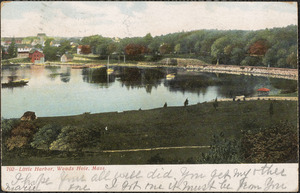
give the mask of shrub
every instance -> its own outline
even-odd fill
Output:
[[[275,125],[264,129],[260,129],[255,131],[248,131],[243,134],[241,147],[246,161],[252,163],[276,163],[297,162],[298,139],[296,129],[291,125],[286,122],[282,122]]]
[[[54,125],[49,124],[47,125],[46,125],[40,129],[38,131],[34,136],[33,140],[31,144],[32,147],[37,148],[42,148],[49,149],[51,143],[56,139],[59,134],[61,130],[61,127]]]
[[[202,154],[202,158],[200,158],[200,162],[203,163],[239,163],[243,161],[243,159],[240,149],[241,151],[240,145],[240,141],[227,139],[225,138],[223,133],[222,132],[218,135],[213,135],[212,139],[212,143],[210,149],[208,153],[204,153]]]
[[[20,148],[25,147],[28,143],[29,139],[28,137],[20,136],[13,136],[7,140],[6,143],[7,149],[10,151],[16,148]]]
[[[63,127],[60,133],[57,138],[50,146],[50,150],[72,151],[82,151],[84,147],[88,147],[95,144],[95,141],[99,142],[101,134],[101,130],[91,127],[93,128],[85,128],[74,126],[65,126],[67,127]]]

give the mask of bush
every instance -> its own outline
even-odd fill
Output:
[[[242,149],[246,162],[255,163],[276,163],[297,162],[298,158],[297,159],[298,152],[297,154],[298,148],[298,139],[296,129],[291,125],[286,122],[282,122],[278,124],[265,129],[261,129],[254,131],[248,131],[243,134],[242,141]]]
[[[1,121],[1,125],[2,135],[3,139],[5,139],[9,137],[10,137],[11,130],[19,124],[19,120],[17,119],[2,119]]]
[[[57,138],[50,146],[50,150],[71,151],[81,151],[85,148],[91,146],[95,144],[95,141],[99,142],[101,134],[101,130],[91,127],[93,128],[85,128],[74,126],[65,126],[67,127],[63,127],[60,133]]]
[[[222,132],[218,135],[213,135],[212,139],[212,143],[210,149],[208,153],[204,153],[202,154],[202,158],[200,158],[200,163],[241,163],[243,160],[242,153],[241,155],[240,141],[227,139],[225,138],[223,133]]]
[[[17,121],[11,126],[12,128],[10,134],[6,134],[10,137],[6,140],[5,144],[7,149],[10,151],[16,148],[19,148],[24,147],[28,145],[32,139],[33,136],[36,131],[37,127],[33,124],[31,122],[23,121],[19,122]]]
[[[46,125],[40,129],[38,131],[34,136],[33,140],[31,144],[32,147],[42,149],[42,148],[47,149],[49,149],[51,143],[56,139],[59,134],[61,130],[61,127],[54,125],[49,124],[47,125]]]
[[[29,138],[28,137],[20,136],[14,136],[10,138],[6,141],[7,150],[8,149],[10,151],[16,148],[20,148],[24,147],[28,144],[29,140]]]

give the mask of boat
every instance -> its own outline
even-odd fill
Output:
[[[28,79],[20,79],[22,80],[11,81],[6,83],[2,83],[2,88],[15,87],[19,87],[27,85],[28,81],[29,83]]]
[[[175,78],[175,74],[167,74],[166,77],[166,79],[174,79]]]
[[[110,68],[108,68],[107,71],[108,74],[110,74],[114,72],[114,70]]]

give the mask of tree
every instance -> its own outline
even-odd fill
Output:
[[[81,52],[83,54],[90,54],[91,52],[91,47],[88,45],[82,45]]]
[[[97,142],[98,142],[101,135],[101,131],[97,128],[92,127],[86,128],[75,126],[64,126],[55,141],[50,145],[50,150],[72,151],[81,151],[85,148],[93,145]]]
[[[163,54],[169,54],[171,51],[171,46],[167,43],[163,43],[159,48],[160,53]]]
[[[66,40],[65,40],[61,42],[60,45],[59,49],[58,50],[58,54],[61,56],[67,52],[70,52],[72,48],[70,44],[70,41]]]
[[[174,50],[177,54],[180,53],[181,49],[181,48],[180,44],[176,44],[174,48]]]
[[[167,107],[167,103],[166,101],[163,107],[166,108]]]
[[[54,61],[58,59],[58,54],[59,48],[55,47],[47,46],[45,46],[43,52],[45,56],[45,60],[52,61]]]
[[[59,134],[61,130],[62,129],[58,126],[49,124],[42,127],[42,128],[38,130],[38,132],[34,135],[33,140],[31,143],[31,146],[35,148],[42,148],[49,149],[51,143],[56,139]]]
[[[1,59],[6,59],[7,57],[6,58],[6,53],[5,48],[1,46]]]
[[[250,47],[249,51],[250,55],[265,55],[266,53],[269,48],[268,43],[266,40],[259,40],[255,42],[250,46]]]
[[[293,52],[287,56],[286,61],[287,65],[292,68],[296,68],[297,66],[297,55]]]
[[[15,42],[15,38],[12,38],[11,44],[9,46],[7,51],[8,53],[8,58],[13,58],[17,57],[17,47]]]
[[[143,38],[145,42],[145,46],[147,46],[148,47],[151,43],[153,39],[152,35],[150,34],[152,33],[147,33],[149,34],[145,34],[147,35]]]
[[[214,110],[217,110],[218,104],[217,97],[213,103],[213,107],[216,109]]]
[[[226,63],[225,58],[224,50],[226,46],[230,43],[230,39],[226,36],[225,36],[223,37],[222,37],[218,39],[212,44],[211,49],[211,55],[217,62],[219,59],[220,63]]]
[[[125,47],[125,51],[128,56],[129,59],[136,60],[142,59],[143,56],[141,55],[147,52],[147,48],[141,45],[137,44],[129,44]]]
[[[188,103],[188,99],[186,99],[184,103],[184,106],[187,106],[189,102]]]

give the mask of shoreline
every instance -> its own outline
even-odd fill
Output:
[[[131,110],[117,111],[103,112],[91,113],[87,112],[79,114],[68,115],[52,116],[47,116],[37,117],[40,118],[51,118],[59,118],[70,117],[68,118],[83,116],[94,116],[107,115],[109,114],[113,116],[114,115],[121,114],[142,112],[149,111],[154,111],[164,109],[163,107],[159,107],[155,108],[138,110]],[[220,102],[230,102],[235,103],[247,101],[298,101],[298,97],[290,97],[270,96],[257,96],[255,97],[246,97],[245,100],[239,99],[241,100],[236,99],[236,101],[233,101],[233,98],[218,98],[217,101]],[[210,101],[206,101],[201,103],[193,104],[186,106],[192,108],[202,104],[209,104],[214,102],[216,100],[212,100]],[[182,106],[169,106],[166,108],[170,108],[183,109],[186,107]],[[16,118],[5,118],[8,119],[20,119],[15,117]]]
[[[153,68],[157,67],[174,68],[178,68],[193,72],[208,72],[212,73],[233,74],[237,75],[258,76],[276,78],[288,79],[293,80],[298,80],[298,69],[280,68],[269,67],[257,66],[248,66],[226,65],[220,65],[204,64],[201,60],[197,61],[188,59],[175,59],[178,61],[178,65],[175,66],[171,65],[167,65],[161,62],[137,62],[137,64],[133,63],[113,63],[109,65],[112,66],[138,67]],[[59,65],[66,66],[64,65],[79,66],[104,65],[108,65],[103,62],[88,62],[78,63],[70,62],[66,63],[58,62],[45,62],[45,64],[38,64],[38,66]],[[27,65],[32,65],[32,63],[21,63]],[[10,66],[8,65],[2,65],[5,66]]]

